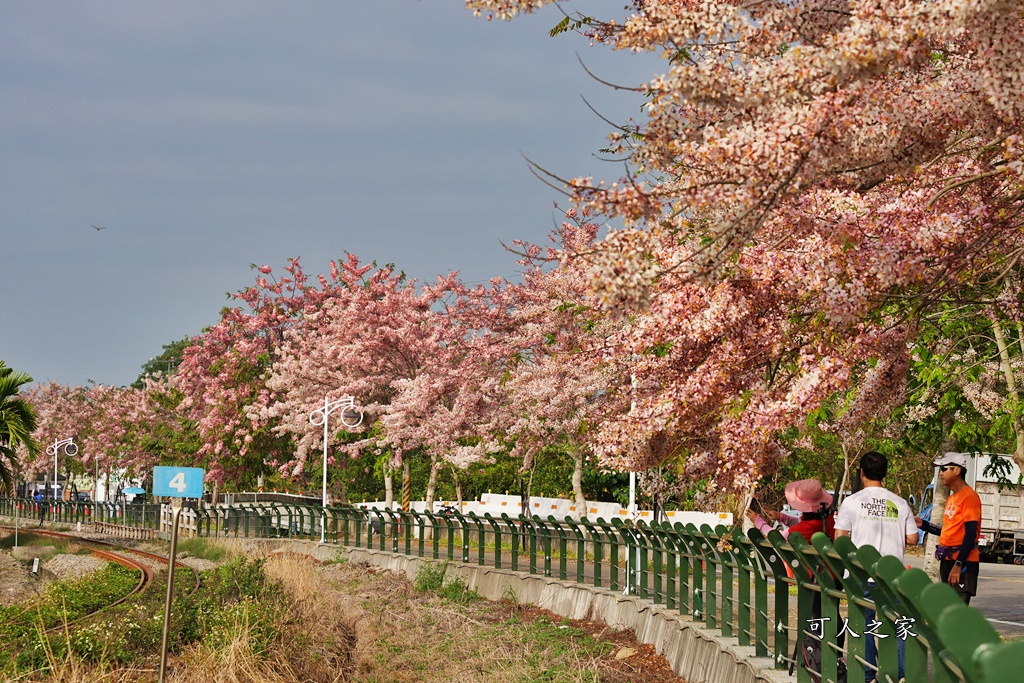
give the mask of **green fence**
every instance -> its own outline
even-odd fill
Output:
[[[641,524],[567,519],[446,515],[337,506],[329,508],[272,503],[267,505],[247,504],[187,511],[184,517],[192,532],[200,536],[287,537],[318,541],[322,533],[329,543],[548,576],[633,595],[686,615],[703,628],[711,629],[754,649],[756,656],[771,657],[777,669],[788,669],[812,641],[821,649],[822,679],[835,682],[844,661],[850,682],[864,680],[864,647],[870,632],[878,635],[878,681],[897,681],[897,640],[905,641],[906,681],[964,681],[984,683],[1019,681],[1024,670],[1024,642],[1003,642],[978,609],[964,605],[950,586],[932,581],[922,570],[905,568],[895,557],[880,557],[873,547],[856,548],[846,536],[833,542],[819,533],[810,544],[795,534],[789,543],[773,530],[766,538],[755,529],[744,535],[740,529],[663,523]],[[118,523],[137,526],[150,523],[149,506],[132,506],[112,511],[97,504],[47,503],[53,521],[78,521],[83,515],[103,522],[113,512]],[[11,516],[13,504],[34,505],[34,501],[0,500],[0,513]],[[796,665],[796,683],[811,682],[811,672]],[[866,610],[876,610],[875,620],[868,620]],[[845,633],[845,644],[840,648],[839,633]]]
[[[72,501],[0,498],[0,515],[25,520],[25,524],[43,522],[59,524],[70,524],[99,522],[146,528],[158,529],[160,522],[161,504],[134,504],[130,505]]]

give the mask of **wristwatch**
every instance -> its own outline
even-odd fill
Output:
[[[959,560],[955,560],[954,563],[955,566],[963,568],[963,562]]]

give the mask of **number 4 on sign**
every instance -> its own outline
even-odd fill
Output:
[[[174,498],[201,498],[203,494],[203,484],[204,470],[200,468],[162,467],[155,467],[153,473],[153,495]]]
[[[183,495],[186,489],[185,475],[183,472],[179,472],[168,482],[168,487],[175,489],[179,492],[179,496]]]

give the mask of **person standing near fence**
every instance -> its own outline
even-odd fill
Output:
[[[906,545],[917,543],[918,534],[914,514],[906,500],[885,488],[882,482],[887,473],[888,460],[883,454],[869,450],[860,460],[859,475],[862,486],[861,490],[847,497],[839,508],[836,521],[836,536],[848,536],[856,546],[871,545],[882,555],[893,555],[903,563]],[[867,637],[865,644],[865,659],[871,666],[865,669],[865,681],[873,681],[877,667],[877,646],[873,637]],[[905,639],[897,639],[898,661],[898,677],[902,680],[904,676],[905,650]],[[865,617],[868,623],[875,622],[875,610],[865,610]],[[869,587],[865,597],[873,597],[869,594],[874,584],[869,582]]]
[[[939,479],[951,490],[944,510],[943,523],[940,527],[915,516],[917,527],[938,536],[936,558],[940,560],[940,579],[955,589],[965,603],[969,604],[972,596],[976,595],[980,561],[980,556],[977,544],[980,535],[981,507],[980,496],[966,483],[967,456],[961,453],[947,452],[933,464],[939,468]]]
[[[797,533],[805,537],[809,543],[814,533],[825,532],[831,539],[833,535],[833,519],[830,509],[833,499],[832,495],[825,491],[819,480],[807,479],[792,482],[785,487],[785,494],[789,507],[801,514],[798,519],[773,511],[765,511],[766,515],[785,524],[792,520],[791,525],[779,529],[785,539],[792,533]],[[752,509],[748,509],[745,514],[755,527],[765,534],[773,528],[764,518]]]

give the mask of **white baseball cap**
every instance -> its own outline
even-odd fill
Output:
[[[966,454],[955,452],[946,452],[945,454],[933,462],[934,466],[957,465],[966,468],[967,466],[967,458]]]

